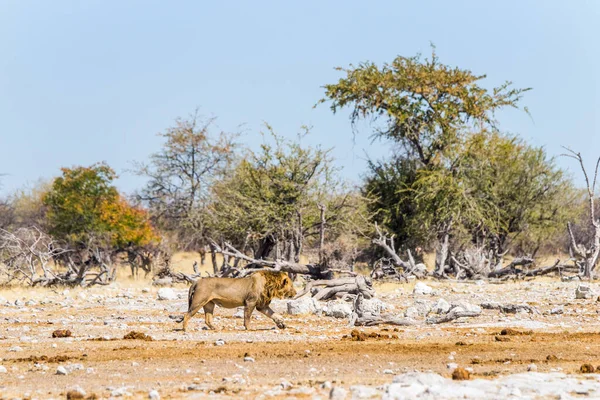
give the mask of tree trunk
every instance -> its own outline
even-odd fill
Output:
[[[441,277],[444,273],[447,257],[448,259],[449,243],[449,233],[445,232],[442,237],[438,244],[436,251],[436,259],[435,274]]]
[[[218,274],[219,270],[218,263],[217,264],[216,250],[214,246],[212,245],[210,245],[211,257],[211,259],[213,267],[213,272],[215,276]]]

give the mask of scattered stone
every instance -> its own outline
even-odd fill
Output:
[[[581,373],[594,373],[595,371],[595,369],[593,365],[589,364],[586,363],[586,364],[581,365],[580,370]]]
[[[67,400],[76,400],[85,399],[86,397],[86,392],[82,390],[84,389],[79,388],[77,389],[71,390],[67,392],[66,396]]]
[[[148,394],[148,398],[151,400],[160,400],[160,395],[157,390],[150,390]]]
[[[235,318],[244,318],[244,308],[241,307],[237,309],[233,316]]]
[[[527,368],[527,371],[532,372],[537,372],[537,365],[533,363],[531,364],[529,364]]]
[[[315,314],[321,311],[322,307],[317,300],[311,297],[304,297],[300,299],[292,300],[287,302],[287,313],[291,315],[298,315]]]
[[[424,295],[431,294],[433,290],[430,286],[427,285],[422,282],[417,282],[413,290],[413,294],[420,295]]]
[[[419,316],[420,315],[419,310],[415,307],[411,307],[407,308],[404,314],[405,317],[410,318],[415,318]]]
[[[114,397],[128,397],[133,395],[129,392],[128,391],[126,387],[122,387],[111,391],[111,396]]]
[[[508,342],[512,340],[509,337],[505,336],[495,336],[495,341],[500,342]]]
[[[7,373],[7,371],[6,367],[0,365],[0,373]]]
[[[370,399],[377,398],[381,397],[381,395],[376,388],[371,387],[362,385],[357,385],[350,388],[352,394],[351,399]]]
[[[330,392],[329,399],[332,400],[345,400],[347,396],[347,392],[344,388],[340,387],[333,387]]]
[[[68,372],[66,368],[62,366],[59,366],[57,369],[56,374],[59,375],[68,375]]]
[[[458,367],[453,371],[452,375],[452,379],[455,380],[469,380],[470,378],[470,373],[466,370],[460,367]]]
[[[388,304],[384,302],[379,299],[364,299],[362,303],[364,313],[365,312],[374,315],[379,315],[383,312],[391,309],[393,307]]]
[[[19,346],[13,346],[8,349],[9,352],[21,352],[24,350]]]
[[[385,369],[384,371],[383,369],[383,374],[387,374],[389,375],[393,374],[393,371],[389,369]]]
[[[356,329],[353,329],[351,332],[351,337],[352,341],[365,341],[367,337],[367,335],[363,332],[360,331]]]
[[[158,300],[175,300],[177,297],[173,289],[169,288],[162,288],[158,290]]]
[[[450,310],[451,306],[445,299],[441,298],[434,304],[434,305],[431,310],[431,313],[438,314],[447,314]]]
[[[54,330],[52,334],[52,338],[63,338],[70,337],[72,336],[72,332],[69,330]]]
[[[352,313],[352,309],[350,305],[343,303],[338,303],[332,302],[327,305],[326,315],[330,317],[339,318],[348,318]]]
[[[483,308],[479,306],[474,304],[469,303],[465,301],[458,301],[452,303],[450,311],[451,311],[456,308],[461,308],[465,311],[470,312],[481,313]]]
[[[552,361],[550,362],[558,361],[558,357],[554,355],[548,355],[546,358],[547,361]]]
[[[593,293],[590,286],[582,283],[577,288],[575,294],[576,299],[588,299],[593,297]]]
[[[448,363],[447,365],[447,369],[452,370],[456,370],[454,369],[458,368],[458,364],[454,363]]]
[[[123,339],[128,340],[136,340],[153,341],[152,337],[141,332],[133,331],[131,331],[124,336]]]
[[[255,359],[254,358],[249,356],[245,356],[244,359],[245,362],[255,362]]]
[[[556,315],[563,314],[564,312],[564,310],[562,306],[561,307],[557,307],[552,309],[550,312],[551,315]]]
[[[217,346],[221,346],[225,345],[226,342],[222,339],[219,339],[215,341],[214,345]]]
[[[534,331],[520,331],[510,328],[506,328],[501,330],[500,335],[505,336],[515,336],[528,335],[532,335]]]

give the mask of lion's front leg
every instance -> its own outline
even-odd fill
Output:
[[[250,303],[246,303],[245,307],[244,308],[244,326],[246,330],[250,330],[250,324],[252,312],[253,312],[256,306],[256,303],[252,302]]]
[[[282,316],[273,311],[270,307],[266,307],[261,309],[262,308],[257,308],[257,310],[274,321],[278,328],[283,329],[287,328],[286,327],[284,323]]]

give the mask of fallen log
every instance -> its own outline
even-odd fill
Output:
[[[458,307],[451,310],[447,314],[437,317],[431,317],[426,320],[426,324],[437,324],[452,321],[459,318],[474,317],[481,315],[481,311],[467,311]]]
[[[341,278],[330,280],[320,280],[308,282],[304,289],[294,298],[297,299],[301,297],[321,286],[313,296],[314,300],[326,300],[338,297],[343,297],[347,295],[356,295],[361,294],[368,299],[374,297],[375,293],[372,287],[372,281],[360,275],[355,277]]]
[[[385,324],[389,325],[406,326],[416,325],[416,321],[409,319],[402,319],[391,316],[383,316],[365,312],[363,303],[364,297],[362,293],[358,293],[354,302],[354,311],[351,317],[350,316],[349,326],[372,326]]]
[[[521,311],[525,311],[531,313],[540,314],[538,310],[534,307],[524,304],[503,304],[492,302],[487,302],[485,303],[481,303],[481,306],[483,309],[498,310],[504,313],[510,314],[514,314]]]

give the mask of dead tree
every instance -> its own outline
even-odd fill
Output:
[[[302,264],[278,259],[273,261],[271,260],[258,259],[252,258],[244,254],[227,242],[224,243],[224,249],[213,241],[212,245],[218,253],[234,258],[239,259],[247,263],[244,269],[240,268],[229,267],[235,271],[230,274],[236,276],[238,275],[243,276],[253,272],[257,269],[266,268],[286,272],[293,274],[309,275],[312,279],[331,279],[333,276],[333,272],[325,266],[317,264]],[[230,272],[228,271],[221,271],[221,275]]]
[[[17,280],[33,286],[76,286],[105,285],[113,281],[115,277],[116,270],[109,254],[96,247],[89,247],[81,249],[66,248],[37,228],[21,228],[14,232],[9,232],[0,228],[0,265],[4,265],[3,272],[8,277],[8,281]],[[58,263],[64,264],[65,270],[56,269]],[[82,254],[87,256],[83,259]]]
[[[589,223],[594,232],[592,238],[587,244],[577,243],[570,222],[567,225],[569,235],[571,244],[571,250],[580,259],[576,262],[581,266],[583,277],[591,280],[595,268],[600,254],[600,219],[596,219],[595,210],[595,190],[600,164],[600,158],[598,158],[594,171],[593,179],[591,183],[588,174],[583,162],[583,159],[580,153],[576,153],[572,150],[567,148],[568,154],[563,155],[577,160],[579,163],[585,178],[589,209]]]
[[[401,268],[402,272],[401,273],[396,270],[397,274],[393,274],[389,269],[390,268],[384,269],[383,264],[379,267],[384,271],[384,275],[393,275],[399,279],[407,279],[408,276],[413,275],[418,278],[422,278],[428,274],[424,264],[416,264],[410,250],[408,250],[408,261],[403,261],[397,253],[394,246],[394,237],[389,237],[381,231],[376,223],[375,227],[378,237],[372,239],[372,243],[382,248],[389,257],[389,262],[396,268]]]

